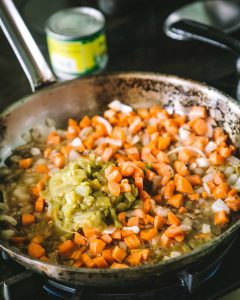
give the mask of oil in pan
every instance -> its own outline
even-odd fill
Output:
[[[107,63],[108,58],[107,53],[106,39],[104,31],[105,23],[105,19],[101,12],[93,8],[87,7],[79,7],[75,8],[67,9],[55,13],[48,19],[46,28],[48,49],[51,63],[55,73],[59,78],[66,79],[70,79],[89,74],[98,73],[103,70]]]

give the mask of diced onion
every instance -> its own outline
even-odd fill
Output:
[[[233,174],[229,176],[227,180],[227,183],[231,186],[233,186],[235,184],[239,177],[238,178],[237,174]]]
[[[171,259],[172,258],[175,258],[181,255],[181,252],[176,251],[172,251],[170,254]]]
[[[205,222],[202,226],[202,231],[201,229],[202,233],[211,233],[211,228],[209,224],[205,224]]]
[[[12,217],[7,215],[0,215],[0,222],[3,222],[4,221],[12,225],[12,226],[16,226],[17,225],[17,221]]]
[[[174,112],[179,115],[186,115],[188,111],[186,107],[185,107],[178,101],[177,100],[174,104]]]
[[[0,233],[0,237],[5,240],[9,240],[14,236],[15,232],[14,230],[10,229],[3,229],[5,230],[1,230]]]
[[[156,209],[156,214],[162,217],[167,217],[168,215],[169,210],[166,208],[159,206],[157,206]]]
[[[209,162],[207,158],[197,158],[196,161],[199,167],[201,168],[205,168],[209,166]]]
[[[202,178],[202,181],[205,183],[207,183],[213,179],[213,174],[211,173],[206,175]]]
[[[179,136],[180,140],[183,140],[184,141],[188,139],[190,135],[190,131],[184,128],[184,126],[183,126],[179,128]]]
[[[213,151],[217,148],[217,146],[215,142],[210,141],[206,146],[205,149],[206,152],[209,153]]]
[[[188,225],[184,224],[182,224],[178,227],[183,231],[186,232],[187,231],[191,231],[192,229],[192,227]]]
[[[119,243],[119,247],[125,250],[126,251],[127,250],[127,246],[125,242],[121,241]]]
[[[226,159],[235,166],[239,166],[240,164],[240,159],[238,159],[238,158],[234,156],[231,156]]]
[[[129,227],[125,226],[121,228],[123,229],[121,230],[127,231],[128,231],[128,230],[133,232],[137,234],[141,231],[140,230],[138,226],[131,226]]]
[[[129,112],[133,111],[132,107],[129,106],[122,103],[118,100],[115,100],[111,102],[108,106],[110,108],[114,110],[123,112],[124,113],[131,113]]]
[[[211,193],[210,189],[207,184],[207,182],[206,184],[204,181],[203,186],[208,195],[211,195]]]
[[[116,227],[112,226],[109,226],[103,230],[102,233],[105,234],[112,234],[114,231],[115,233]]]
[[[105,127],[108,134],[109,135],[111,135],[113,129],[110,123],[104,118],[100,116],[98,116],[97,119],[98,122],[102,123]]]
[[[69,153],[69,157],[68,155],[69,160],[73,161],[79,158],[80,158],[80,157],[79,153],[74,150],[71,150]]]
[[[238,178],[233,187],[238,191],[240,191],[240,178]]]
[[[213,134],[213,129],[212,125],[208,120],[207,125],[207,130],[206,137],[211,138],[212,138]]]
[[[161,180],[161,176],[156,175],[153,179],[152,190],[154,192],[156,192],[160,185]]]
[[[80,135],[79,133],[80,138],[84,138],[88,136],[93,130],[93,128],[89,126],[90,127],[86,127],[81,130]]]
[[[34,156],[40,155],[41,153],[40,149],[35,147],[34,147],[30,149],[30,153]]]
[[[219,199],[217,200],[212,204],[212,209],[214,213],[219,212],[224,210],[225,212],[229,214],[230,213],[230,209],[229,208],[225,203],[223,200]]]
[[[145,133],[144,133],[142,137],[142,140],[143,146],[147,146],[150,142],[150,138],[149,134]]]
[[[78,147],[83,145],[81,139],[78,137],[77,137],[73,139],[71,143],[72,146],[74,147]]]
[[[102,138],[97,139],[96,142],[97,145],[105,144],[109,144],[119,147],[123,146],[122,145],[122,141],[121,139],[105,138],[102,137]]]
[[[234,173],[234,168],[231,166],[227,166],[224,171],[224,174],[228,177]]]

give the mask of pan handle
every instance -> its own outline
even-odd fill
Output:
[[[188,40],[193,39],[209,43],[222,48],[226,48],[230,50],[235,53],[239,58],[240,54],[240,42],[236,39],[232,37],[220,30],[212,27],[192,20],[187,19],[183,19],[171,25],[169,29],[174,34],[179,36],[179,39]]]
[[[12,0],[0,0],[0,25],[4,33],[17,57],[30,83],[32,91],[39,89],[44,86],[56,81],[56,79],[42,54],[21,17],[19,13]]]

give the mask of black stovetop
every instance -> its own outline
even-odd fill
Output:
[[[105,72],[118,71],[148,71],[173,74],[206,82],[234,96],[236,91],[237,77],[235,70],[235,58],[227,51],[196,42],[181,42],[172,40],[164,35],[162,28],[163,21],[171,11],[190,1],[182,0],[161,1],[157,0],[143,1],[143,3],[127,14],[119,16],[107,16],[107,37],[109,49],[109,62]],[[16,100],[30,93],[30,87],[14,55],[2,33],[0,31],[0,43],[1,47],[0,56],[0,111]],[[178,300],[187,299],[215,299],[233,289],[240,287],[240,261],[239,257],[240,241],[240,235],[219,269],[214,276],[201,286],[199,290],[190,296],[185,294],[177,298]],[[85,5],[97,7],[97,2],[93,0],[17,0],[16,3],[39,46],[47,58],[46,42],[43,28],[46,18],[55,11],[63,7],[81,5]],[[23,278],[28,280],[21,280],[13,287],[16,293],[12,299],[16,300],[20,299],[51,300],[56,298],[47,294],[46,290],[51,287],[45,279],[36,275],[32,275],[27,271],[13,262],[0,259],[0,287],[5,287],[1,282],[6,281],[10,284]],[[118,295],[115,299],[139,299],[163,299],[159,296],[144,297],[144,292],[140,295],[133,294],[128,298],[127,289],[125,293]],[[67,294],[66,299],[71,299],[71,294]],[[235,36],[240,38],[240,33],[236,32]],[[2,296],[0,288],[0,300]],[[97,291],[101,294],[105,291]],[[84,298],[90,300],[89,296]],[[45,285],[45,290],[41,287]]]

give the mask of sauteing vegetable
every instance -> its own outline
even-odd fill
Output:
[[[7,159],[7,166],[1,169],[2,184],[0,186],[4,200],[0,205],[1,236],[26,252],[33,258],[76,267],[125,268],[142,264],[152,264],[184,254],[212,240],[229,226],[233,217],[240,209],[239,159],[234,156],[235,148],[228,140],[228,136],[208,114],[205,107],[191,107],[187,109],[179,105],[175,111],[157,106],[136,110],[115,100],[109,106],[103,116],[83,117],[80,121],[69,119],[67,130],[57,130],[51,120],[47,120],[48,126],[35,128],[24,137],[28,143],[17,148],[12,156]]]

